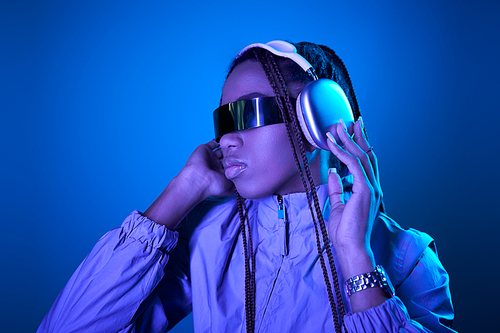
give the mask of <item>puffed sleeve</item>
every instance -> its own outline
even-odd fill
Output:
[[[393,262],[398,262],[389,269],[396,272],[392,277],[395,281],[396,296],[388,300],[381,305],[358,313],[345,315],[345,325],[349,333],[350,332],[456,332],[450,328],[454,315],[449,288],[449,277],[438,257],[434,241],[430,241],[424,248],[417,252],[419,240],[413,237],[406,237],[404,243],[408,244],[408,248],[398,252],[399,262],[393,258]],[[425,233],[423,239],[430,239]],[[415,233],[412,229],[408,234]],[[394,266],[400,268],[395,270]]]
[[[121,332],[164,331],[174,322],[178,321],[190,311],[188,263],[179,263],[188,256],[178,253],[178,259],[172,259],[172,263],[168,264],[171,257],[182,250],[182,246],[176,249],[180,234],[150,220],[134,210],[125,220],[120,227],[110,231],[101,238],[74,273],[43,320],[37,332]],[[167,272],[170,283],[170,293],[176,295],[185,295],[176,302],[184,301],[184,304],[174,304],[171,321],[167,309],[172,308],[163,289],[160,293],[156,288]]]

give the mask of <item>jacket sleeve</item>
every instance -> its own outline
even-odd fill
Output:
[[[345,315],[345,325],[349,333],[350,332],[456,332],[450,328],[454,315],[449,288],[449,279],[446,271],[439,260],[433,240],[422,252],[415,264],[400,272],[405,275],[402,281],[396,288],[396,296],[388,300],[381,305],[358,313]]]
[[[177,307],[172,316],[175,323],[190,311],[189,273],[185,271],[189,264],[179,264],[187,255],[178,254],[179,258],[171,260],[173,264],[168,264],[170,259],[175,256],[175,249],[179,238],[179,234],[149,220],[135,210],[125,220],[120,227],[110,231],[101,238],[74,273],[43,320],[37,332],[123,332],[164,331],[173,324],[167,318],[169,314],[165,309]],[[168,304],[168,299],[155,289],[164,276],[167,270],[171,282],[171,294],[185,297],[177,297],[177,303],[184,299],[184,304]]]

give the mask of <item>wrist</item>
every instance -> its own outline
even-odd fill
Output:
[[[340,266],[342,270],[343,276],[347,279],[353,276],[365,273],[372,271],[375,267],[375,261],[373,253],[371,249],[364,246],[358,246],[356,247],[351,246],[340,248],[337,252]]]
[[[177,186],[189,192],[192,198],[198,203],[204,200],[210,196],[209,190],[210,180],[209,180],[191,167],[187,166],[186,165],[176,177],[172,180],[173,186]]]
[[[395,296],[394,295],[394,289],[390,280],[388,279],[387,274],[384,269],[381,265],[377,265],[373,271],[368,272],[364,274],[360,274],[352,277],[346,280],[345,285],[346,292],[349,297],[353,294],[370,288],[378,287],[382,288],[388,298]]]
[[[351,302],[351,307],[353,312],[358,312],[363,311],[369,308],[377,306],[381,304],[386,300],[394,296],[394,289],[390,280],[382,266],[379,265],[374,268],[374,270],[366,273],[353,276],[347,279],[344,286],[344,289]]]

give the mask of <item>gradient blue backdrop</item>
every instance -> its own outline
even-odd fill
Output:
[[[488,278],[499,275],[498,214],[499,163],[497,137],[499,81],[499,1],[305,1],[220,1],[17,1],[2,1],[0,9],[0,57],[1,163],[0,320],[3,332],[33,332],[78,264],[102,234],[118,225],[134,209],[145,210],[182,167],[193,148],[213,138],[211,113],[217,105],[228,63],[243,46],[256,41],[265,42],[273,39],[306,40],[330,45],[344,59],[353,80],[368,131],[380,161],[381,175],[388,211],[401,225],[427,231],[437,240],[440,256],[451,277],[451,286],[456,315],[455,328],[461,331],[486,331],[496,323],[498,288]],[[190,316],[174,332],[192,332]]]

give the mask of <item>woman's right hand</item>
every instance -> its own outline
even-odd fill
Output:
[[[235,188],[233,183],[226,178],[221,160],[223,156],[221,149],[214,151],[220,145],[214,140],[213,140],[205,144],[199,145],[191,155],[186,163],[185,167],[181,170],[181,174],[185,175],[193,187],[203,191],[206,197],[213,196],[229,196],[235,193]]]
[[[221,161],[222,157],[222,150],[213,151],[218,147],[217,141],[213,140],[205,144],[198,146],[189,158],[186,164],[178,175],[172,179],[166,188],[147,210],[142,214],[151,220],[163,225],[172,230],[174,230],[185,215],[199,203],[210,196],[227,196],[232,195],[235,191],[234,184],[229,180],[225,176]]]

